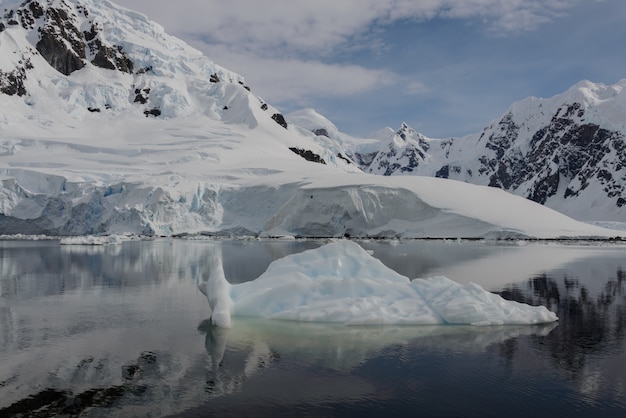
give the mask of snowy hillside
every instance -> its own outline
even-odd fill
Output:
[[[326,136],[289,122],[277,110],[254,94],[242,77],[223,68],[179,40],[164,33],[163,28],[143,16],[107,1],[32,0],[22,1],[1,0],[3,14],[0,20],[0,234],[74,235],[125,233],[164,235],[191,233],[268,236],[285,235],[311,236],[442,237],[541,237],[616,236],[617,232],[585,225],[531,202],[496,189],[442,179],[406,177],[392,179],[363,173],[347,152],[354,144],[347,136],[343,144],[329,138],[336,133],[330,125]]]
[[[626,222],[626,97],[626,79],[612,85],[595,84],[588,81],[580,82],[564,93],[548,99],[529,98],[514,104],[501,118],[488,126],[479,134],[443,140],[427,138],[404,125],[390,139],[381,141],[373,150],[371,143],[350,155],[364,171],[386,175],[408,174],[432,176],[455,179],[476,184],[498,187],[540,203],[581,220]]]

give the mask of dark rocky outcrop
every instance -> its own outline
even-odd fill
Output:
[[[326,164],[325,160],[319,155],[314,153],[310,150],[305,150],[300,148],[294,147],[290,147],[289,149],[293,152],[300,156],[308,161],[322,164]]]
[[[94,43],[97,48],[97,53],[91,62],[92,64],[105,69],[117,70],[128,73],[132,73],[134,68],[132,61],[127,57],[120,46],[109,47],[105,45],[103,45],[101,41],[95,39]]]
[[[530,148],[524,154],[516,145],[520,134],[519,129],[512,120],[512,114],[508,114],[499,122],[498,126],[488,139],[485,147],[493,151],[495,155],[491,158],[484,157],[480,162],[479,173],[489,175],[489,185],[507,190],[514,191],[526,183],[527,191],[525,197],[542,204],[558,193],[560,184],[567,184],[564,194],[565,198],[576,196],[587,187],[593,177],[603,185],[608,198],[626,197],[623,182],[616,181],[609,172],[626,167],[626,157],[620,150],[626,148],[624,135],[619,132],[606,130],[594,123],[585,123],[584,119],[585,111],[580,103],[562,105],[556,112],[549,123],[535,132],[530,141]],[[617,159],[610,162],[604,158],[613,152]]]
[[[27,76],[27,71],[33,68],[32,61],[23,54],[22,57],[15,68],[11,71],[7,72],[0,70],[0,92],[7,95],[14,95],[23,96],[27,93],[24,81]]]
[[[89,30],[81,32],[79,15],[83,20],[90,15],[87,10],[79,4],[73,5],[62,0],[55,8],[52,3],[44,4],[35,0],[25,0],[18,9],[5,11],[3,17],[4,21],[0,23],[0,31],[4,30],[7,25],[12,26],[19,25],[26,30],[33,30],[38,27],[38,39],[35,48],[52,67],[64,75],[68,75],[84,67],[89,57],[92,64],[99,67],[133,73],[133,64],[119,45],[107,45],[100,37],[101,28],[92,23]]]
[[[132,62],[125,54],[121,46],[110,46],[106,45],[98,38],[98,34],[101,32],[101,28],[97,27],[93,23],[89,31],[84,32],[84,36],[90,51],[94,56],[91,62],[94,65],[106,69],[117,70],[128,73],[133,73],[134,69],[134,66]]]
[[[348,164],[354,164],[354,162],[347,157],[345,156],[341,153],[337,153],[337,157],[343,160]]]
[[[144,88],[142,89],[135,89],[135,97],[134,102],[137,103],[145,104],[148,102],[151,89],[149,88]]]
[[[435,177],[442,178],[449,178],[449,173],[450,169],[449,165],[444,165],[435,173]]]
[[[143,112],[146,117],[152,116],[157,117],[161,115],[161,111],[160,109],[155,107],[156,108],[147,109]]]
[[[86,50],[83,36],[76,26],[76,17],[71,15],[67,10],[59,8],[60,9],[50,7],[45,12],[45,23],[40,29],[40,38],[36,45],[36,49],[52,67],[63,74],[68,75],[75,71],[85,67]]]
[[[329,135],[328,131],[324,128],[317,128],[319,129],[315,129],[312,131],[315,135],[319,136],[322,136],[329,137]]]
[[[275,122],[286,129],[288,128],[288,125],[283,115],[279,113],[276,113],[271,116],[271,117]]]
[[[22,96],[26,94],[26,89],[24,85],[24,80],[26,76],[24,68],[17,68],[10,72],[4,72],[0,70],[0,91],[4,94],[11,95],[15,95]]]

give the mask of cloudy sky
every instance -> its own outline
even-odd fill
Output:
[[[165,27],[166,31],[201,50],[217,63],[243,75],[253,91],[285,113],[310,106],[329,118],[344,132],[364,136],[385,126],[397,127],[404,121],[427,136],[441,138],[477,132],[505,112],[513,102],[529,96],[548,97],[564,91],[582,79],[611,84],[626,77],[626,0],[220,0],[115,0],[118,4],[141,12]]]

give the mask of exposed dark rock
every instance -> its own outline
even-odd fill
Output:
[[[155,117],[157,117],[161,115],[161,111],[160,109],[155,107],[155,108],[148,109],[144,110],[144,113],[146,116],[147,117],[151,115]]]
[[[34,28],[35,20],[38,19],[44,15],[44,11],[41,5],[36,1],[28,0],[21,4],[21,8],[16,11],[16,13],[19,18],[21,22],[21,26],[25,29],[30,29]]]
[[[243,86],[243,88],[247,90],[247,91],[251,91],[250,87],[246,85],[241,81],[239,81],[239,84]]]
[[[4,72],[0,70],[0,92],[7,95],[14,95],[23,96],[27,93],[26,89],[24,85],[24,80],[26,77],[26,72],[23,67],[19,67],[10,72]]]
[[[134,101],[136,103],[146,104],[148,102],[149,98],[150,88],[146,88],[142,89],[135,89],[135,96],[136,94]]]
[[[541,178],[533,185],[532,189],[529,193],[529,199],[541,204],[545,204],[548,197],[553,196],[557,192],[559,184],[560,177],[558,171]]]
[[[28,4],[28,9],[31,11],[33,18],[37,19],[43,16],[44,14],[44,10],[40,3],[37,1],[28,1],[23,4]]]
[[[210,77],[210,82],[214,83],[218,83],[221,81],[216,73],[212,73]]]
[[[133,73],[133,63],[125,54],[119,46],[106,45],[99,37],[101,29],[96,24],[92,24],[88,30],[81,32],[77,16],[67,3],[61,2],[59,7],[47,7],[46,9],[37,1],[28,0],[24,2],[16,12],[6,12],[7,23],[11,24],[20,22],[23,28],[29,30],[34,28],[37,20],[43,19],[39,28],[39,38],[35,48],[51,66],[63,74],[67,75],[86,66],[87,50],[90,53],[92,64],[104,68]],[[86,17],[88,13],[84,7],[77,5],[75,9]]]
[[[263,103],[261,106],[261,108],[264,112],[265,111],[269,108],[268,107],[267,103]]]
[[[84,67],[84,60],[86,56],[85,44],[82,33],[77,29],[75,16],[70,16],[65,9],[49,7],[45,13],[45,24],[40,30],[40,38],[35,47],[51,66],[63,74],[68,75],[75,71]]]
[[[137,74],[144,74],[149,72],[153,70],[153,67],[151,66],[146,66],[148,67],[143,67],[137,70],[136,73]]]
[[[276,113],[271,116],[272,119],[281,126],[287,129],[288,125],[283,115],[279,113]]]
[[[89,42],[93,41],[96,37],[99,32],[99,31],[95,24],[92,24],[89,31],[84,31],[83,34],[86,41]]]
[[[101,112],[101,109],[99,108],[88,107],[88,111],[93,113],[97,113]]]
[[[345,161],[349,164],[353,164],[353,162],[348,158],[344,156],[340,153],[339,154],[338,152],[337,157]]]
[[[315,135],[329,137],[329,135],[328,131],[324,128],[317,128],[312,131]]]
[[[449,165],[444,165],[435,173],[435,177],[442,178],[449,178]]]
[[[293,147],[288,148],[293,152],[300,156],[308,161],[323,164],[327,164],[324,160],[320,155],[316,154],[309,150],[305,150],[300,148],[294,147]]]
[[[371,172],[376,172],[381,173],[386,176],[392,175],[398,172],[402,173],[413,172],[420,162],[424,160],[426,155],[422,149],[413,143],[409,143],[404,147],[398,149],[392,141],[388,145],[387,149],[379,151],[374,158],[370,167]],[[404,164],[400,164],[400,161],[408,161]]]
[[[68,48],[65,43],[54,34],[48,31],[42,30],[40,39],[36,45],[37,50],[52,67],[63,74],[68,75],[77,70],[82,69],[85,65],[83,60],[85,56],[84,47],[79,49],[78,53],[72,49]]]
[[[94,56],[91,62],[92,64],[102,68],[121,71],[129,73],[133,73],[134,67],[132,62],[125,54],[120,46],[109,46],[104,44],[98,37],[101,29],[94,24],[92,24],[89,31],[85,31],[83,34],[90,51]]]
[[[134,70],[134,66],[132,62],[125,54],[120,46],[115,46],[111,47],[104,45],[98,38],[92,42],[97,48],[97,53],[91,62],[92,64],[105,69],[117,70],[128,73],[132,73]]]
[[[357,163],[363,170],[367,170],[371,165],[373,161],[377,154],[377,152],[373,152],[365,154],[363,154],[356,152],[353,156],[353,158]]]
[[[396,132],[394,137],[378,150],[367,154],[361,154],[355,153],[354,159],[360,165],[363,170],[371,173],[380,174],[387,176],[403,173],[413,173],[421,163],[426,159],[427,155],[426,151],[430,148],[430,145],[425,137],[412,129],[407,124],[403,123],[400,129]]]
[[[418,144],[424,151],[429,151],[430,145],[426,140],[423,135],[418,133],[407,125],[407,124],[403,122],[400,129],[396,133],[399,137],[406,141],[410,139],[416,140]],[[423,152],[421,156],[424,156]]]

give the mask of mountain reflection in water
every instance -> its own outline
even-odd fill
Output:
[[[0,416],[128,416],[271,415],[275,413],[319,415],[406,415],[418,408],[426,415],[509,416],[564,414],[622,416],[626,409],[626,303],[624,289],[626,262],[624,248],[533,244],[518,246],[462,242],[362,243],[368,250],[401,272],[412,271],[421,277],[464,271],[506,298],[548,307],[559,315],[559,322],[545,326],[501,327],[438,326],[434,327],[357,327],[235,318],[231,331],[211,328],[206,300],[195,286],[197,276],[207,270],[205,261],[215,246],[222,246],[226,276],[242,282],[260,275],[274,258],[322,245],[321,241],[262,242],[154,240],[104,247],[61,247],[55,242],[0,241]],[[515,283],[495,281],[502,262],[510,266],[516,254],[522,259],[512,276],[526,275]],[[511,411],[511,404],[528,405],[523,410]],[[419,271],[411,254],[420,254]]]
[[[533,339],[533,348],[548,353],[554,368],[562,373],[569,379],[578,382],[583,386],[588,385],[589,373],[598,373],[589,370],[593,363],[609,359],[610,355],[623,354],[626,331],[626,273],[623,265],[619,265],[608,277],[595,275],[587,277],[576,274],[576,270],[549,275],[545,274],[530,278],[525,284],[510,286],[500,293],[503,297],[532,305],[541,304],[556,312],[559,318],[559,326],[545,338]],[[605,386],[608,391],[621,387],[622,397],[626,392],[626,368],[621,363],[606,369],[604,375],[594,386]],[[605,389],[595,388],[601,391]]]

